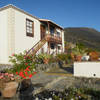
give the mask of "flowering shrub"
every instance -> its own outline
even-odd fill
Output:
[[[39,54],[34,57],[35,61],[37,64],[41,64],[45,63],[45,60],[48,60],[48,64],[50,61],[51,58],[52,60],[53,56],[48,54],[42,53],[43,54]]]
[[[25,51],[24,53],[16,54],[12,54],[12,56],[10,56],[10,60],[9,61],[13,64],[13,68],[9,70],[11,71],[9,72],[11,72],[20,76],[22,76],[20,77],[25,79],[27,77],[32,77],[33,74],[35,70],[35,60],[32,54],[28,55],[27,56]]]
[[[38,94],[36,94],[34,99],[37,100],[35,99],[39,100],[41,99],[42,100],[100,100],[100,91],[98,91],[93,89],[83,88],[68,88],[63,91],[50,90],[46,90]]]
[[[16,72],[17,76],[18,75],[23,79],[24,78],[25,80],[28,76],[30,78],[35,74],[37,73],[35,72],[33,72],[33,74],[29,68],[31,66],[29,66],[23,71],[18,72],[20,73]]]

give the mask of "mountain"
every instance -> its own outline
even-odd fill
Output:
[[[94,48],[95,49],[100,50],[100,32],[99,32],[96,30],[92,28],[80,27],[78,28],[66,28],[64,29],[65,33],[64,32],[65,40],[65,41],[74,43],[78,42],[82,43],[86,46],[90,48]]]

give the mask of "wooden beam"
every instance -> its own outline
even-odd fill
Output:
[[[48,54],[50,54],[50,42],[48,42]]]
[[[57,51],[58,48],[57,43],[56,45],[56,55],[58,52],[57,53],[58,50]]]
[[[50,26],[49,22],[47,22],[48,26],[48,34],[50,34]]]

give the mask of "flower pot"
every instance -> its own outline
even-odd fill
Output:
[[[77,62],[78,61],[81,61],[82,55],[81,57],[80,55],[76,57]]]
[[[2,96],[5,98],[9,98],[14,97],[15,93],[16,95],[17,86],[18,88],[18,83],[16,82],[7,82],[9,83],[5,83],[5,85],[4,89],[2,89],[1,93],[2,91]]]

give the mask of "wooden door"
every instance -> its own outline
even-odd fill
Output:
[[[42,25],[40,26],[41,32],[41,39],[43,39],[44,38],[46,33],[46,29],[44,25]]]

